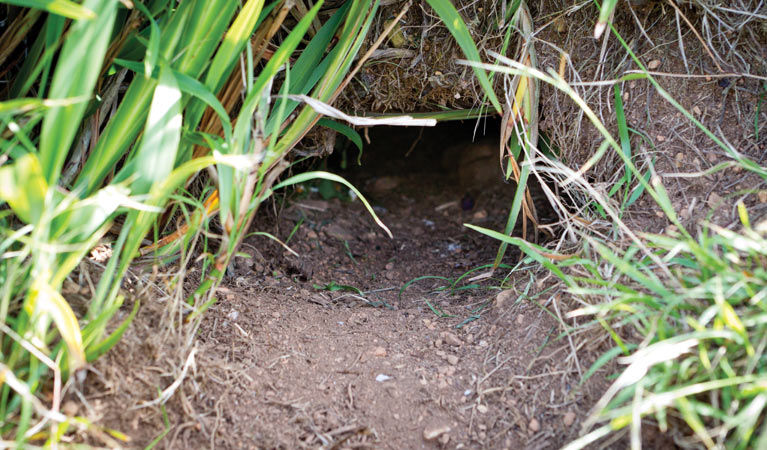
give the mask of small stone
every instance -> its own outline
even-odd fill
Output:
[[[443,423],[436,423],[438,424],[433,424],[424,428],[423,435],[424,439],[428,441],[434,440],[438,438],[442,435],[450,432],[451,430],[450,425]]]
[[[760,190],[757,195],[760,203],[767,203],[767,190]]]
[[[394,267],[395,267],[393,262],[390,262],[385,265],[385,270],[390,271],[394,269]]]
[[[662,142],[661,143],[666,141],[666,137],[662,135],[658,135],[656,138],[658,142]]]
[[[496,297],[496,306],[500,308],[508,305],[513,299],[515,293],[513,289],[509,289],[500,292]]]
[[[540,431],[540,424],[538,420],[534,418],[532,419],[531,419],[528,425],[528,430],[533,433]]]
[[[454,334],[446,332],[443,336],[444,339],[447,344],[453,346],[461,346],[462,342],[460,338],[459,338]]]
[[[71,400],[69,400],[64,403],[61,409],[61,412],[65,415],[69,417],[72,417],[76,415],[78,411],[78,407],[77,403]]]
[[[517,317],[516,321],[518,325],[522,325],[524,322],[525,318],[523,314],[519,314]]]
[[[377,357],[385,357],[387,354],[387,352],[385,348],[383,347],[376,347],[373,351],[373,355]]]
[[[657,59],[653,60],[651,60],[648,64],[648,69],[651,70],[655,70],[660,67],[661,63],[661,61]]]
[[[446,359],[448,363],[452,365],[456,365],[459,361],[459,357],[455,355],[447,355],[447,357]]]
[[[483,210],[476,211],[473,215],[473,220],[478,221],[485,219],[489,216],[486,210],[482,209]]]
[[[399,180],[395,177],[388,176],[384,176],[379,178],[374,181],[371,190],[374,192],[381,193],[389,191],[395,188],[399,185]]]
[[[332,223],[324,228],[324,232],[329,236],[343,241],[349,241],[353,240],[355,236],[349,231],[338,224]]]
[[[574,423],[576,416],[574,412],[570,411],[564,415],[563,420],[564,425],[569,427],[570,426]]]
[[[694,106],[692,110],[695,115],[697,116],[701,116],[702,115],[702,111],[701,110],[698,106]]]
[[[447,445],[448,444],[450,439],[450,435],[446,433],[445,433],[439,438],[439,442],[443,445]]]
[[[477,406],[477,411],[482,414],[484,414],[488,412],[488,407],[485,405],[480,404],[480,405]]]
[[[311,239],[313,240],[318,238],[318,234],[313,230],[308,230],[306,234],[307,239]]]

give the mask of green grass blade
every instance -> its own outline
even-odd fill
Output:
[[[212,61],[205,80],[205,85],[214,92],[218,91],[232,69],[255,27],[263,6],[264,0],[248,0],[234,21],[224,37],[222,43]]]
[[[530,164],[522,164],[520,172],[520,178],[517,184],[514,196],[505,227],[504,232],[505,235],[511,235],[516,224],[519,216],[527,187],[527,182],[530,172]],[[502,241],[497,253],[494,263],[494,268],[497,268],[501,263],[507,249],[508,242]]]
[[[59,56],[49,97],[55,99],[78,98],[92,95],[108,45],[115,18],[117,0],[85,0],[84,7],[95,12],[97,16],[96,20],[86,19],[77,20],[70,28],[67,39]],[[54,184],[58,179],[61,169],[77,130],[77,126],[82,120],[87,104],[82,101],[65,106],[53,108],[47,112],[42,125],[40,144],[40,161],[45,178],[49,184]]]
[[[88,8],[94,3],[90,2],[87,6],[82,6],[70,0],[4,0],[1,2],[19,6],[39,9],[71,19],[76,20],[94,20],[97,16],[92,7]]]
[[[181,97],[181,92],[175,77],[168,66],[161,65],[160,80],[154,94],[140,147],[135,158],[136,167],[135,172],[136,179],[132,186],[134,193],[147,193],[152,185],[165,179],[172,170],[174,165],[181,135],[182,118]]]
[[[97,344],[92,346],[89,346],[86,351],[86,358],[89,363],[93,361],[107,352],[116,344],[131,324],[137,313],[140,306],[140,302],[136,301],[128,317],[106,338]]]
[[[35,327],[45,324],[41,317],[51,317],[68,349],[69,361],[69,370],[73,371],[83,366],[86,361],[79,324],[75,315],[70,306],[57,290],[50,286],[45,279],[45,273],[41,273],[34,281],[29,291],[25,308],[30,317],[36,318]]]
[[[358,148],[361,156],[363,148],[363,142],[361,136],[356,130],[349,126],[329,119],[323,118],[318,121],[317,125],[332,129],[338,132],[344,136]]]
[[[601,36],[605,29],[613,13],[618,2],[618,0],[604,0],[600,8],[600,12],[597,24],[596,23],[594,34],[594,38],[597,39]]]
[[[575,284],[571,277],[567,275],[556,265],[542,254],[551,252],[535,244],[525,241],[524,239],[508,236],[499,232],[470,224],[463,224],[468,228],[498,240],[517,246],[527,255],[544,266],[560,278],[569,287],[574,287]]]
[[[46,198],[48,191],[48,186],[43,176],[42,169],[37,158],[34,154],[26,154],[17,160],[14,164],[0,167],[0,201],[7,202],[18,218],[29,224],[37,224],[40,220],[42,213],[45,209]]]

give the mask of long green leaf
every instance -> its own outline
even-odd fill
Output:
[[[160,75],[160,80],[154,94],[140,147],[136,155],[135,161],[136,165],[135,180],[132,187],[134,192],[141,194],[149,192],[151,186],[165,179],[173,168],[181,136],[182,117],[181,98],[181,93],[174,75],[168,66],[162,65]]]
[[[91,95],[99,75],[111,34],[116,12],[117,0],[86,0],[83,6],[97,14],[96,20],[84,19],[77,20],[68,32],[68,36],[60,54],[49,97],[53,99],[79,98]],[[52,108],[46,113],[41,132],[40,145],[40,161],[45,178],[50,185],[55,184],[59,177],[60,171],[83,116],[87,105],[84,101],[68,105]]]
[[[69,0],[2,0],[2,3],[11,4],[24,7],[35,8],[75,20],[91,20],[97,17],[97,15],[92,7],[86,6],[82,6]]]
[[[248,0],[227,32],[211,64],[205,80],[205,85],[214,92],[218,91],[232,69],[249,38],[252,33],[258,19],[264,3],[264,0]]]
[[[34,154],[26,154],[20,158],[12,165],[0,167],[0,201],[7,202],[18,218],[29,224],[37,224],[44,210],[48,186],[44,179],[38,159]]]

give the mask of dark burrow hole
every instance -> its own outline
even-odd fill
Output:
[[[457,219],[502,232],[506,224],[516,188],[515,181],[505,179],[501,166],[499,144],[500,120],[482,119],[478,120],[443,122],[434,127],[375,127],[369,129],[366,137],[370,142],[365,144],[361,155],[355,145],[342,138],[337,142],[336,149],[327,159],[326,166],[332,172],[340,173],[386,211],[396,215],[417,208],[419,213],[453,221]],[[537,180],[531,176],[528,182],[538,218],[543,225],[555,222],[555,215],[545,198]],[[520,219],[514,233],[519,236],[522,232]],[[548,236],[542,233],[536,240],[542,244]],[[527,235],[533,241],[533,232]],[[503,166],[508,163],[504,157]]]
[[[463,226],[467,223],[502,232],[506,226],[516,187],[515,182],[504,180],[499,154],[500,120],[483,119],[440,123],[435,127],[373,127],[362,133],[366,139],[361,154],[354,143],[338,135],[333,153],[323,160],[314,162],[314,168],[342,175],[361,191],[381,218],[393,230],[393,241],[367,239],[358,235],[344,243],[350,253],[369,254],[363,247],[371,247],[374,254],[390,248],[379,255],[388,261],[411,254],[413,258],[435,258],[443,261],[444,266],[462,270],[494,262],[500,242]],[[349,191],[341,185],[328,182],[315,182],[310,185],[305,197],[340,203],[338,217],[313,223],[316,230],[335,233],[331,220],[351,228],[344,205],[354,210],[354,220],[372,221],[357,202],[349,202]],[[545,221],[553,217],[546,201],[536,201],[537,214]],[[504,262],[512,265],[520,259],[516,248],[509,247]],[[543,195],[535,181],[531,180],[531,192]],[[528,239],[536,239],[530,222],[527,229]],[[521,235],[523,229],[519,220],[514,234]],[[546,236],[539,232],[538,242],[542,243]]]
[[[270,229],[301,255],[293,255],[275,242],[263,239],[252,242],[252,248],[264,248],[266,257],[254,265],[256,272],[281,273],[296,281],[315,287],[333,283],[376,289],[383,283],[402,284],[415,277],[430,276],[458,278],[474,270],[484,270],[496,260],[501,242],[465,226],[469,224],[495,231],[504,232],[516,189],[516,183],[504,179],[499,156],[500,120],[442,122],[437,127],[374,127],[360,133],[366,138],[361,155],[355,144],[339,134],[336,138],[333,153],[322,159],[309,159],[295,168],[295,173],[311,170],[322,170],[342,176],[359,189],[380,218],[391,230],[394,238],[389,238],[359,201],[349,195],[350,190],[340,184],[324,180],[312,180],[274,200],[260,220],[263,230]],[[535,180],[531,177],[530,189],[533,194],[539,219],[545,224],[555,217]],[[502,261],[510,268],[521,260],[517,247],[509,246]],[[528,221],[527,239],[543,244],[548,237],[543,232],[536,234]],[[513,234],[521,236],[523,229],[519,220]]]

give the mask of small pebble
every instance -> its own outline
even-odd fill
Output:
[[[477,406],[477,411],[482,414],[484,414],[488,412],[488,407],[485,405],[480,404],[480,405]]]
[[[454,365],[458,364],[459,360],[459,357],[455,355],[448,355],[446,359],[449,364]]]
[[[387,354],[387,352],[385,348],[383,347],[376,347],[373,352],[373,355],[377,357],[385,357]]]
[[[540,424],[538,420],[534,418],[532,419],[531,419],[528,425],[528,430],[534,433],[540,431]]]
[[[449,433],[451,429],[450,425],[442,423],[438,423],[425,427],[423,432],[423,436],[425,440],[429,441],[434,440],[444,434]]]
[[[496,297],[496,306],[500,308],[501,307],[507,306],[513,301],[514,295],[514,290],[509,289],[500,292]]]
[[[564,415],[563,420],[564,425],[569,427],[570,426],[574,423],[576,416],[574,412],[570,411]]]
[[[462,342],[460,338],[459,338],[454,334],[445,332],[443,336],[444,339],[447,344],[453,346],[461,346]]]
[[[648,69],[651,70],[655,70],[660,67],[661,63],[661,61],[657,59],[653,60],[648,63]]]
[[[72,417],[76,415],[78,411],[78,406],[76,402],[69,400],[64,403],[61,409],[62,413],[67,416]]]
[[[487,218],[488,214],[486,210],[482,209],[474,213],[472,217],[476,221],[482,220]]]

